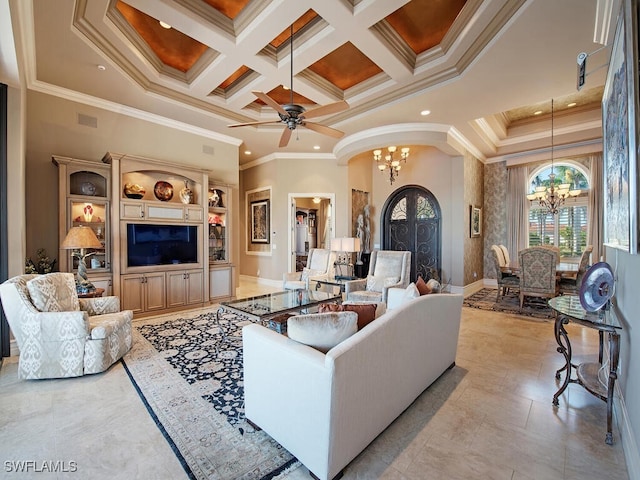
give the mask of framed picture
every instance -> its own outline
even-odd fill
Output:
[[[638,200],[637,189],[638,181],[637,160],[638,68],[638,55],[637,46],[638,34],[634,17],[637,13],[637,0],[623,1],[617,24],[602,102],[604,177],[604,244],[635,254],[638,254]]]
[[[473,237],[478,237],[481,235],[482,221],[482,215],[481,208],[473,207],[475,206],[470,206],[470,235],[473,239]]]
[[[271,241],[269,235],[270,215],[269,200],[263,200],[259,201],[251,202],[251,243],[262,243],[267,244]]]

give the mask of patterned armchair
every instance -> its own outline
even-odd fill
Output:
[[[403,251],[374,250],[371,254],[368,274],[366,278],[357,280],[349,281],[345,283],[345,292],[347,301],[356,301],[373,303],[376,302],[387,302],[388,292],[389,288],[405,288],[410,284],[411,258],[411,251]]]
[[[533,297],[552,298],[559,295],[559,288],[558,279],[556,274],[557,256],[556,252],[551,249],[543,247],[530,247],[519,252],[520,279],[519,283],[520,293],[520,309],[523,306],[525,297]]]
[[[74,275],[70,273],[51,273],[44,275],[22,275],[11,278],[0,285],[0,297],[8,322],[15,337],[19,352],[18,377],[24,379],[36,379],[73,377],[102,372],[123,356],[132,346],[131,323],[133,315],[131,310],[120,311],[119,298],[114,296],[78,299]]]
[[[498,245],[493,245],[491,248],[491,258],[493,259],[498,287],[496,302],[499,303],[501,299],[504,295],[508,294],[511,288],[515,289],[519,288],[520,281],[518,277],[509,270],[505,268],[509,264],[505,262],[504,251]]]
[[[286,273],[283,274],[283,288],[291,290],[302,289],[309,289],[310,280],[315,279],[329,279],[332,275],[332,271],[335,261],[335,253],[327,249],[318,249],[314,248],[309,250],[307,261],[307,266],[302,271]]]
[[[581,286],[582,280],[589,264],[591,254],[593,250],[593,245],[588,245],[583,252],[579,262],[578,271],[572,274],[563,274],[560,279],[560,290],[562,294],[578,294]]]

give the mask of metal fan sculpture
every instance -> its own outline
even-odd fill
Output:
[[[282,105],[279,104],[263,92],[257,91],[252,91],[252,93],[266,104],[276,110],[280,118],[279,120],[267,121],[260,121],[229,125],[227,127],[236,127],[275,123],[283,123],[285,126],[279,142],[279,147],[284,147],[288,145],[292,132],[299,126],[305,127],[316,132],[336,138],[340,138],[345,134],[336,129],[313,122],[306,121],[309,119],[340,112],[349,108],[349,106],[346,101],[341,101],[318,107],[308,111],[302,106],[294,103],[293,76],[293,25],[292,23],[290,36],[291,54],[290,103]]]
[[[605,305],[614,293],[614,274],[609,264],[605,262],[598,262],[588,269],[583,278],[579,294],[581,304],[586,311],[591,312],[595,312]]]

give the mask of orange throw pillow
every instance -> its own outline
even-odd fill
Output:
[[[358,313],[358,330],[362,329],[362,328],[373,321],[375,318],[377,304],[349,304],[343,305],[335,303],[326,303],[319,306],[319,313],[346,311],[352,311]]]
[[[431,289],[423,279],[420,275],[418,279],[415,284],[421,296],[423,295],[432,293]]]

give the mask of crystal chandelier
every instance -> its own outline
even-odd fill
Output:
[[[549,187],[542,185],[535,188],[534,192],[527,195],[527,199],[532,202],[536,202],[549,213],[554,215],[558,213],[559,208],[564,204],[566,199],[580,195],[581,190],[577,189],[571,189],[570,183],[562,183],[557,186],[555,180],[556,176],[554,172],[554,157],[553,153],[554,145],[553,137],[554,127],[554,117],[553,98],[551,104],[551,172],[549,175]]]
[[[382,172],[389,168],[389,180],[392,185],[398,174],[401,167],[400,162],[401,160],[406,163],[406,160],[409,155],[410,147],[403,147],[400,151],[400,159],[393,158],[398,148],[395,146],[390,146],[387,148],[388,154],[382,159],[382,150],[378,149],[373,151],[373,155],[379,170]]]

